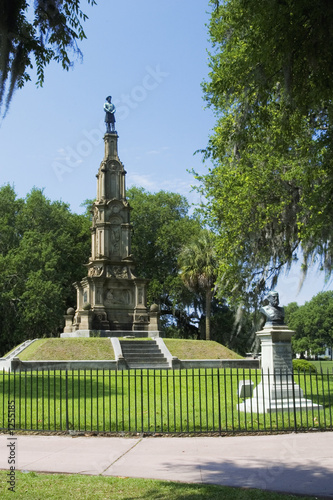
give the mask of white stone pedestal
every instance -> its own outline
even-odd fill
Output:
[[[238,409],[245,412],[266,413],[280,411],[290,411],[315,408],[322,409],[322,406],[315,404],[310,400],[305,400],[303,391],[298,385],[294,383],[292,361],[291,337],[295,332],[291,330],[285,325],[274,326],[265,326],[263,330],[257,332],[257,336],[260,338],[261,344],[262,359],[261,363],[262,371],[262,380],[254,390],[252,398],[246,400],[238,405]]]

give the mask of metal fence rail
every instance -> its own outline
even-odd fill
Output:
[[[237,391],[242,380],[251,380],[255,388],[260,382],[277,385],[274,390],[280,391],[279,382],[271,375],[267,375],[258,370],[236,369],[188,369],[184,370],[142,370],[120,371],[98,370],[56,371],[50,370],[10,373],[0,372],[0,430],[5,431],[80,431],[106,433],[209,433],[248,432],[321,429],[332,430],[333,373],[293,372],[293,382],[302,388],[307,398],[306,406],[298,411],[290,400],[281,410],[259,413],[258,405],[250,403],[249,410],[239,410],[240,398]]]

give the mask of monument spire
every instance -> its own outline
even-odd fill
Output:
[[[91,245],[91,256],[87,265],[88,276],[81,281],[75,284],[77,291],[77,308],[71,322],[67,314],[66,319],[66,325],[63,336],[70,336],[72,332],[82,331],[101,330],[106,332],[143,331],[149,331],[149,320],[146,305],[146,288],[147,280],[138,278],[134,275],[134,263],[131,253],[131,240],[130,207],[126,197],[126,187],[125,183],[126,173],[123,165],[118,156],[118,135],[115,129],[115,108],[109,95],[104,106],[105,114],[106,132],[104,136],[104,155],[97,174],[97,196],[92,208]]]

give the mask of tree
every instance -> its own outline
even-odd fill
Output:
[[[256,339],[255,333],[257,329],[254,321],[253,314],[241,307],[236,308],[224,301],[219,300],[215,297],[213,297],[211,311],[211,339],[222,344],[241,355],[245,356],[247,352],[253,349]]]
[[[310,301],[299,307],[296,307],[295,303],[289,304],[286,309],[288,325],[291,328],[297,332],[292,339],[293,350],[302,355],[306,352],[316,355],[324,353],[325,346],[333,346],[333,291],[326,292],[322,292],[313,297]]]
[[[309,0],[259,0],[253,3],[246,0],[228,0],[222,3],[215,1],[209,28],[213,49],[210,55],[210,79],[203,84],[206,101],[216,111],[217,123],[204,154],[214,164],[207,175],[197,176],[201,182],[201,188],[208,201],[205,210],[207,219],[219,233],[217,245],[219,260],[219,281],[223,283],[223,290],[239,299],[242,292],[254,297],[264,290],[266,285],[274,286],[282,268],[291,265],[300,249],[304,256],[303,271],[314,259],[329,275],[332,271],[333,253],[332,233],[333,227],[333,130],[332,79],[333,47],[333,4],[324,0],[313,2]]]
[[[45,197],[41,190],[34,189],[23,199],[17,199],[14,189],[8,185],[0,188],[1,223],[0,230],[0,350],[3,354],[16,344],[30,338],[57,335],[63,326],[63,317],[67,308],[75,304],[76,296],[72,282],[82,279],[85,273],[83,264],[88,261],[90,252],[89,229],[90,223],[87,217],[71,213],[68,206],[61,202],[52,202]]]
[[[189,290],[199,294],[203,293],[205,298],[206,326],[205,330],[206,334],[206,340],[210,340],[211,305],[214,294],[214,287],[216,279],[216,274],[217,262],[215,248],[215,235],[211,232],[203,229],[197,240],[193,241],[183,248],[178,258],[182,279]]]
[[[197,299],[194,293],[187,290],[179,276],[177,257],[182,247],[197,236],[201,228],[199,219],[189,215],[189,205],[186,198],[177,193],[161,191],[154,193],[147,192],[143,188],[132,187],[127,192],[127,197],[132,209],[131,216],[131,222],[133,226],[132,243],[132,252],[136,262],[136,274],[141,277],[150,279],[147,292],[149,305],[155,302],[160,305],[162,316],[170,318],[170,321],[166,321],[166,325],[175,321],[184,336],[192,336],[197,329],[193,327],[193,311],[196,309],[194,305]],[[191,312],[187,309],[192,306]]]
[[[81,22],[87,20],[87,15],[83,13],[80,7],[80,0],[37,0],[32,4],[26,0],[18,0],[12,1],[2,0],[0,7],[0,109],[4,101],[4,116],[7,111],[14,91],[17,87],[21,88],[30,79],[29,70],[33,68],[32,57],[34,57],[37,71],[37,84],[42,86],[44,82],[44,68],[53,60],[61,63],[63,69],[68,70],[72,63],[70,59],[71,52],[77,55],[82,55],[76,41],[85,39],[85,34]],[[88,4],[94,5],[96,0],[87,0]]]

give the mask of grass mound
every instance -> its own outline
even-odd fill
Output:
[[[42,360],[111,360],[115,359],[114,353],[110,339],[106,338],[49,338],[37,340],[20,353],[18,357],[23,361]]]
[[[167,347],[172,355],[177,357],[182,360],[193,359],[241,359],[241,356],[219,343],[214,341],[198,340],[170,339],[163,339]]]
[[[47,338],[37,340],[20,353],[18,357],[23,361],[42,360],[111,360],[115,359],[114,352],[109,338]],[[171,354],[183,360],[190,359],[241,359],[241,356],[215,341],[206,341],[175,339],[163,339]],[[138,339],[141,340],[149,340],[147,339]]]

